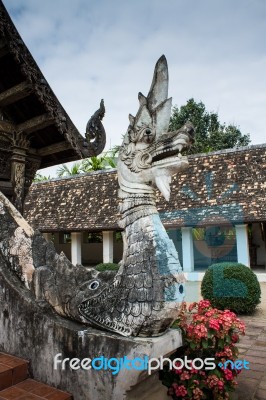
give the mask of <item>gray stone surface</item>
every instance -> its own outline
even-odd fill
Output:
[[[126,356],[131,359],[144,356],[157,357],[171,353],[181,345],[181,336],[179,331],[173,330],[158,338],[123,338],[115,334],[107,333],[91,328],[86,329],[83,325],[58,316],[46,302],[42,301],[37,302],[34,296],[8,267],[0,255],[0,351],[4,351],[30,360],[32,370],[34,378],[43,382],[73,393],[75,400],[99,400],[106,399],[115,400],[130,399],[134,398],[134,393],[138,393],[137,385],[144,381],[145,390],[138,396],[139,400],[149,398],[149,391],[153,393],[155,384],[158,391],[164,396],[165,390],[156,378],[148,377],[146,371],[133,371],[122,370],[116,375],[112,375],[111,371],[87,371],[67,369],[63,371],[59,369],[54,371],[53,364],[54,355],[62,352],[62,358],[77,358],[81,359],[98,357],[102,355],[108,358],[114,357],[118,358]]]

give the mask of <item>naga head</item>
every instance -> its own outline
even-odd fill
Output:
[[[136,116],[129,115],[130,123],[119,153],[118,166],[118,178],[120,186],[120,197],[127,197],[130,193],[151,194],[154,192],[153,186],[156,185],[166,199],[169,201],[171,176],[181,170],[188,166],[187,158],[181,154],[182,150],[188,148],[193,141],[194,132],[194,128],[192,124],[188,122],[180,129],[174,132],[168,132],[171,112],[172,99],[168,97],[168,70],[166,58],[163,55],[156,63],[153,79],[150,90],[146,98],[141,92],[138,96],[140,105]]]
[[[107,288],[114,279],[115,271],[108,271],[100,272],[92,268],[86,268],[81,265],[74,266],[67,258],[64,253],[58,254],[56,253],[52,244],[47,244],[45,240],[39,235],[34,239],[33,248],[38,245],[38,258],[40,258],[40,247],[44,247],[46,254],[46,265],[40,266],[35,269],[33,281],[33,288],[37,299],[45,299],[54,309],[59,315],[73,319],[85,323],[89,322],[81,315],[79,308],[82,303],[89,300],[97,299]],[[47,266],[47,249],[48,245],[52,247],[51,256]]]

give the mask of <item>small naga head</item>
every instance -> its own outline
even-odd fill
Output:
[[[108,271],[100,272],[92,268],[87,269],[80,265],[73,266],[64,253],[56,254],[52,245],[52,249],[49,262],[50,265],[41,266],[36,268],[34,276],[34,281],[33,286],[36,297],[39,300],[45,299],[55,310],[60,316],[67,317],[87,324],[87,320],[79,313],[79,306],[83,303],[96,298],[108,287],[113,280],[115,275],[114,271]],[[41,242],[46,249],[48,245],[40,238],[38,251],[40,254],[40,246]],[[38,244],[35,241],[34,245]]]
[[[180,153],[190,146],[193,141],[194,132],[194,128],[192,124],[188,122],[180,129],[174,132],[168,132],[171,112],[172,99],[168,97],[168,70],[166,58],[163,55],[156,63],[153,79],[148,96],[146,97],[141,93],[138,95],[140,106],[136,116],[129,115],[130,124],[129,126],[119,153],[118,166],[118,178],[120,186],[120,197],[129,197],[130,193],[151,194],[154,192],[152,185],[156,185],[166,199],[169,200],[170,194],[170,184],[172,175],[188,166],[187,158]]]

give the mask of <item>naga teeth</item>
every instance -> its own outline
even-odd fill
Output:
[[[153,165],[155,165],[167,163],[172,161],[176,161],[178,159],[176,158],[182,159],[183,157],[181,153],[179,153],[178,156],[171,157],[165,158],[161,160],[154,162],[153,161]]]
[[[105,319],[97,315],[94,315],[89,312],[86,314],[86,318],[92,322],[94,321],[94,322],[99,324],[103,326],[107,326],[108,327],[116,332],[120,332],[123,336],[130,336],[132,333],[131,329],[116,321],[105,320]],[[81,305],[80,309],[83,310],[82,306]]]

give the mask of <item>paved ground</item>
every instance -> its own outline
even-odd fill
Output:
[[[256,312],[251,316],[240,317],[246,323],[246,335],[242,337],[239,346],[240,353],[239,355],[239,359],[245,359],[250,362],[250,370],[243,370],[239,376],[238,381],[238,387],[233,398],[236,400],[266,400],[266,283],[261,283],[262,294],[261,303],[258,307]],[[200,292],[200,284],[197,282],[189,282],[187,285],[187,301],[198,301],[201,299]]]
[[[246,323],[246,335],[241,340],[239,346],[240,354],[239,359],[245,359],[250,362],[250,370],[243,370],[239,376],[238,383],[238,388],[236,392],[236,399],[241,400],[266,400],[266,283],[261,283],[262,295],[261,303],[258,307],[258,309],[253,316],[244,317],[240,318]]]

